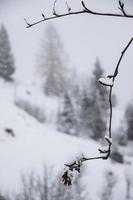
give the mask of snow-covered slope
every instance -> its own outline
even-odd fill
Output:
[[[56,120],[56,117],[58,109],[58,102],[59,102],[57,98],[55,97],[49,98],[51,97],[45,96],[44,97],[43,91],[41,86],[36,83],[29,84],[21,82],[18,82],[15,88],[15,101],[18,102],[22,100],[22,101],[29,102],[33,107],[36,106],[41,109],[44,114],[46,117],[45,121],[48,123],[52,121],[54,124]]]
[[[0,80],[0,111],[1,115],[0,120],[0,187],[2,191],[13,191],[18,189],[20,185],[20,177],[22,173],[26,173],[33,170],[39,173],[41,171],[43,163],[45,163],[54,167],[60,171],[64,169],[64,163],[69,162],[72,160],[75,160],[76,156],[83,154],[89,156],[97,154],[97,148],[101,145],[96,142],[92,140],[82,139],[77,138],[72,136],[69,136],[57,131],[53,125],[49,123],[42,124],[38,122],[32,117],[22,110],[15,106],[14,101],[14,85],[8,84]],[[122,164],[114,164],[111,160],[105,161],[102,160],[98,161],[91,161],[85,163],[86,169],[84,176],[86,184],[87,189],[89,193],[89,197],[93,200],[98,200],[104,187],[106,187],[105,176],[105,172],[109,171],[113,172],[116,178],[116,185],[114,193],[114,199],[120,199],[126,194],[126,190],[125,173],[132,167]],[[6,129],[11,129],[15,136],[11,136]],[[129,175],[133,177],[131,172]]]

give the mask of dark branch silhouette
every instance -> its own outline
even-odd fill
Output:
[[[120,1],[118,3],[118,8],[121,12],[120,14],[118,13],[110,13],[94,11],[88,8],[85,3],[86,2],[82,1],[81,2],[83,9],[78,11],[72,11],[72,9],[68,4],[66,0],[66,3],[67,13],[59,14],[56,12],[56,6],[57,0],[55,0],[53,6],[53,16],[49,17],[47,17],[43,14],[41,15],[42,17],[43,18],[35,22],[31,23],[30,23],[25,19],[24,19],[26,23],[26,28],[29,28],[36,25],[48,20],[52,20],[53,19],[67,16],[71,15],[86,14],[96,15],[100,16],[117,17],[129,18],[133,18],[133,15],[127,14],[125,11],[124,3]]]
[[[73,172],[74,170],[78,172],[80,172],[80,168],[81,168],[83,162],[91,160],[105,159],[104,160],[108,159],[111,153],[112,137],[112,94],[113,88],[115,81],[115,80],[118,75],[118,70],[120,66],[122,60],[126,52],[133,41],[133,39],[132,37],[124,49],[121,53],[120,57],[115,68],[114,74],[112,75],[107,76],[107,80],[108,79],[112,80],[109,82],[111,82],[110,84],[102,81],[99,78],[99,81],[103,86],[108,87],[110,88],[109,93],[109,98],[110,110],[109,123],[108,134],[109,135],[105,136],[105,140],[106,140],[108,144],[107,149],[101,149],[103,148],[98,149],[100,153],[100,155],[98,156],[90,157],[88,158],[83,155],[79,159],[74,161],[73,163],[69,164],[65,164],[65,165],[67,168],[64,173],[62,177],[62,180],[65,185],[68,185],[69,182],[69,185],[71,181],[69,180],[73,177],[71,176],[69,176],[69,171]]]

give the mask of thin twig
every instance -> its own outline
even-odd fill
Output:
[[[127,16],[127,15],[124,9],[124,3],[120,1],[119,2],[119,6],[121,6],[117,8],[121,10],[121,12],[125,15],[123,16]]]
[[[113,78],[113,82],[118,74],[118,70],[121,62],[125,53],[133,41],[133,37],[132,37],[124,49],[121,53],[121,55],[116,66],[116,68],[114,74],[112,76],[108,76],[109,78]]]
[[[67,0],[66,2],[66,6],[69,14],[70,10],[71,12],[71,7],[69,6]]]
[[[46,17],[33,23],[26,22],[28,21],[25,19],[26,24],[27,24],[26,28],[29,28],[36,25],[48,20],[53,20],[51,19],[59,18],[71,15],[85,14],[89,14],[101,16],[115,17],[132,18],[133,18],[133,15],[127,14],[125,11],[124,6],[124,2],[123,4],[120,0],[119,2],[119,6],[118,9],[120,9],[121,13],[122,14],[101,12],[94,11],[88,8],[85,3],[86,2],[82,1],[81,2],[83,9],[79,11],[73,11],[72,13],[71,8],[70,6],[69,6],[67,2],[66,3],[67,8],[68,12],[66,13],[61,14],[57,14],[56,10],[55,9],[57,1],[58,0],[55,0],[53,6],[53,16],[49,17]]]
[[[56,11],[56,6],[57,0],[54,1],[53,10],[53,14],[56,18],[57,17],[59,16]]]

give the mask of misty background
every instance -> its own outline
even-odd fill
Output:
[[[69,66],[77,69],[81,77],[83,72],[90,74],[97,57],[99,57],[101,63],[107,74],[113,73],[121,51],[132,36],[132,19],[125,19],[105,17],[106,18],[94,16],[87,14],[85,15],[79,15],[66,17],[51,21],[57,28],[62,39],[65,50],[68,54]],[[41,12],[46,13],[46,15],[51,15],[52,11],[53,1],[23,1],[23,2],[13,0],[9,1],[0,1],[0,21],[4,23],[8,29],[12,45],[13,52],[15,53],[17,69],[15,74],[21,77],[21,73],[25,74],[25,81],[28,81],[30,75],[32,77],[32,70],[30,68],[35,69],[36,64],[36,56],[40,43],[41,38],[44,32],[46,27],[49,22],[43,23],[31,28],[27,29],[24,20],[25,17],[30,23],[40,19],[41,19]],[[117,95],[119,105],[122,109],[132,97],[133,90],[132,87],[132,45],[123,60],[120,69],[120,73],[115,84],[114,91]],[[121,12],[117,9],[118,3],[116,0],[107,2],[102,0],[101,2],[95,0],[95,1],[86,2],[87,5],[94,10]],[[65,3],[62,1],[58,1],[57,5],[57,9],[59,13],[66,11]],[[74,10],[82,9],[80,1],[75,2],[71,1],[69,3]],[[133,8],[132,1],[125,1],[125,9],[132,13]]]
[[[113,88],[112,103],[113,108],[112,131],[112,136],[113,142],[111,155],[108,160],[97,160],[90,162],[86,162],[81,168],[81,173],[71,171],[72,183],[70,181],[68,186],[64,186],[62,182],[62,175],[64,170],[66,170],[65,163],[71,163],[78,160],[83,156],[89,157],[102,155],[99,149],[107,150],[107,144],[103,136],[108,135],[109,109],[108,95],[109,93],[108,87],[99,84],[98,79],[113,74],[122,51],[133,36],[132,27],[133,20],[128,18],[106,17],[94,16],[89,14],[85,14],[69,16],[44,22],[30,28],[26,28],[25,18],[30,24],[42,19],[42,12],[46,17],[52,16],[54,0],[25,0],[21,1],[15,0],[0,0],[0,117],[0,200],[91,200],[133,200],[133,150],[133,80],[132,76],[133,72],[133,43],[124,56]],[[96,0],[90,1],[85,0],[85,4],[92,10],[102,12],[120,13],[117,0]],[[67,12],[65,1],[58,0],[56,4],[56,10],[59,14]],[[83,9],[80,0],[68,0],[68,3],[74,11]],[[124,3],[126,12],[132,14],[133,12],[133,0],[125,0]]]

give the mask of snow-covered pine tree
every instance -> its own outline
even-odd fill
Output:
[[[93,97],[94,95],[94,99],[97,98],[97,103],[99,103],[99,106],[103,109],[107,110],[109,107],[109,103],[107,98],[108,94],[108,90],[107,87],[102,86],[101,83],[100,85],[98,80],[100,80],[98,79],[104,76],[104,71],[102,67],[101,66],[99,59],[97,57],[97,60],[96,60],[93,72],[93,76],[91,80],[91,89],[92,87],[91,93]]]
[[[89,198],[85,198],[86,188],[84,184],[83,186],[83,173],[81,173],[77,176],[76,180],[73,185],[73,187],[64,187],[64,185],[59,181],[61,177],[60,175],[62,174],[58,173],[55,174],[55,171],[52,166],[47,166],[45,165],[44,164],[42,173],[39,175],[33,171],[29,174],[25,174],[22,176],[21,183],[21,190],[17,190],[19,191],[16,193],[14,193],[13,199],[16,200],[85,200]],[[6,198],[0,194],[0,200],[8,200],[12,199],[12,196],[9,196],[9,198]],[[77,178],[79,177],[82,179],[81,180]]]
[[[133,140],[133,104],[128,104],[125,112],[125,117],[126,123],[127,129],[126,127],[126,132],[128,139],[129,140]]]
[[[76,133],[76,136],[79,136],[81,127],[80,126],[80,119],[79,114],[81,109],[81,105],[82,91],[82,81],[80,81],[80,79],[77,74],[77,72],[75,68],[73,68],[68,70],[68,75],[66,83],[66,91],[68,91],[69,95],[71,98],[71,99],[73,106],[74,113],[75,117],[76,125],[75,129]]]
[[[44,91],[46,95],[51,96],[59,96],[63,93],[65,85],[65,69],[64,64],[65,66],[64,51],[63,46],[61,42],[60,38],[54,26],[50,24],[47,28],[46,30],[44,39],[42,39],[42,43],[40,55],[38,56],[39,68],[39,69],[44,80]]]
[[[91,137],[95,139],[98,139],[102,137],[105,133],[107,126],[108,106],[109,106],[107,98],[108,91],[107,88],[99,84],[98,79],[103,76],[104,71],[103,70],[101,67],[99,60],[97,59],[93,73],[93,75],[90,81],[90,87],[89,84],[84,88],[82,96],[81,105],[81,113],[80,113],[82,132],[83,132]]]
[[[13,54],[11,52],[11,48],[9,39],[7,31],[4,25],[1,25],[0,30],[0,76],[4,78],[4,79],[8,81],[13,80],[11,76],[12,76],[12,75],[15,71],[15,67]]]
[[[81,100],[80,104],[79,117],[79,124],[80,132],[81,132],[80,134],[84,135],[88,135],[88,133],[91,138],[93,134],[92,133],[91,126],[93,122],[93,118],[92,118],[91,114],[93,111],[93,100],[92,100],[90,95],[88,91],[87,92],[87,88],[83,88]]]
[[[107,119],[108,115],[109,103],[107,98],[108,94],[108,90],[107,87],[102,86],[98,81],[100,77],[101,77],[104,75],[104,71],[101,66],[99,60],[100,59],[97,59],[95,65],[94,71],[93,72],[93,76],[91,80],[91,88],[90,96],[91,94],[92,107],[91,111],[90,116],[92,119],[91,127],[93,134],[93,138],[98,139],[104,136],[105,132],[107,129]]]
[[[68,93],[66,92],[64,95],[63,99],[61,103],[61,105],[58,112],[57,121],[58,130],[71,135],[75,135],[76,129],[76,119],[74,111],[74,108],[70,97]]]

